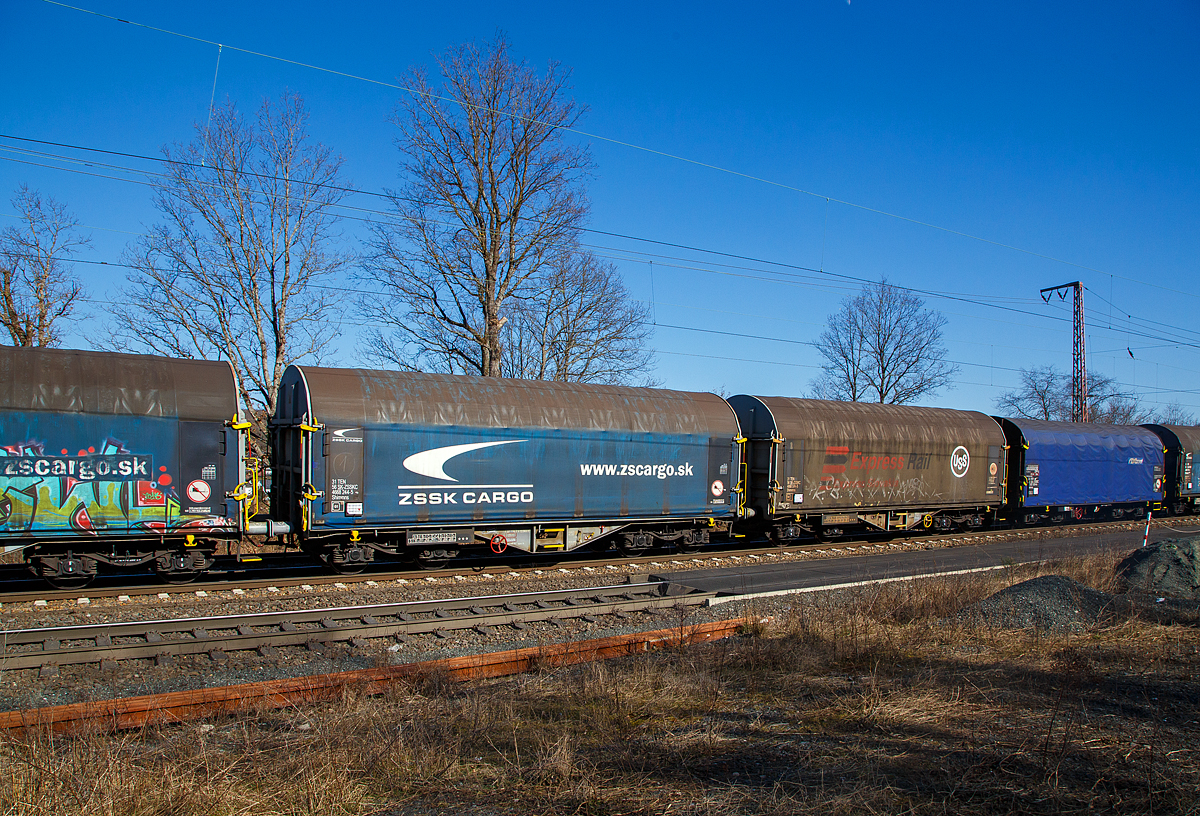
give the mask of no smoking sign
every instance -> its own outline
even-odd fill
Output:
[[[189,499],[194,503],[199,504],[208,500],[211,494],[210,486],[205,481],[199,480],[194,480],[187,485],[186,492]]]

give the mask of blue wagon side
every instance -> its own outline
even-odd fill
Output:
[[[210,567],[219,542],[241,537],[240,502],[231,495],[242,482],[243,426],[238,421],[238,398],[233,369],[225,363],[67,350],[0,347],[0,541],[6,551],[22,550],[32,571],[58,584],[80,584],[94,576],[101,563],[124,568],[146,566],[168,577],[188,577]]]
[[[660,542],[685,547],[706,542],[714,530],[725,531],[740,509],[738,423],[732,409],[717,395],[639,388],[430,374],[291,366],[284,374],[272,428],[277,449],[272,508],[301,535],[302,545],[336,567],[350,570],[381,552],[439,562],[469,548],[536,552],[616,545],[635,552]]]
[[[1003,427],[1010,446],[1010,474],[1007,506],[1011,518],[1025,524],[1069,519],[1120,518],[1159,509],[1164,495],[1164,462],[1163,447],[1158,436],[1141,426],[1059,422],[1018,418],[997,418]]]

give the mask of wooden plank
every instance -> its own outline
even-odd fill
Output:
[[[741,618],[604,638],[354,671],[254,683],[5,712],[0,713],[0,730],[47,730],[55,732],[110,731],[201,719],[224,713],[234,713],[250,707],[284,707],[338,699],[345,688],[354,687],[372,695],[399,681],[440,673],[458,682],[520,673],[543,667],[554,667],[629,655],[661,648],[716,640],[736,634],[745,623]]]

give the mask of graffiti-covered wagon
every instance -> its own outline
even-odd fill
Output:
[[[242,457],[246,424],[239,422],[237,389],[233,369],[226,363],[83,351],[0,347],[0,542],[7,551],[22,549],[32,570],[57,584],[81,583],[94,575],[100,562],[123,567],[148,566],[166,577],[193,575],[209,567],[219,542],[240,537],[242,522],[236,491],[244,480]]]
[[[741,395],[729,398],[747,438],[750,494],[757,516],[771,520],[776,537],[787,540],[812,533],[834,536],[855,528],[880,530],[974,528],[991,521],[1004,498],[1005,438],[996,422],[982,413],[958,410],[790,398]]]

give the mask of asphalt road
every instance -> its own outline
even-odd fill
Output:
[[[1082,555],[1115,548],[1132,550],[1142,545],[1142,532],[1122,532],[1034,541],[1023,540],[927,550],[899,549],[877,554],[817,559],[801,562],[758,564],[732,568],[654,575],[654,579],[667,580],[703,591],[742,597],[753,595],[825,588],[859,582],[894,579],[997,567],[1015,563],[1033,562]],[[1189,526],[1178,532],[1167,529],[1151,530],[1150,541],[1200,534],[1200,528]]]

